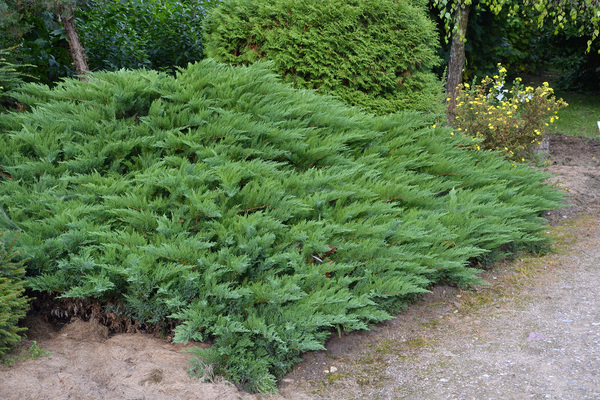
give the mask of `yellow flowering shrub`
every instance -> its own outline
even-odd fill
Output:
[[[485,149],[502,151],[512,161],[523,161],[531,155],[534,147],[540,144],[545,128],[558,119],[557,113],[559,109],[568,105],[561,99],[557,100],[552,89],[546,81],[539,87],[524,86],[520,78],[516,78],[510,88],[505,88],[507,70],[498,63],[498,74],[490,78],[486,76],[480,83],[470,85],[466,83],[460,85],[456,109],[456,128],[465,134],[481,139],[475,150]]]

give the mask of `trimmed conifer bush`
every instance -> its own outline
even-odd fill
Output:
[[[12,245],[6,246],[4,240],[5,232],[0,235],[0,357],[10,350],[20,339],[19,333],[25,330],[17,325],[20,319],[24,317],[28,308],[28,299],[23,295],[24,289],[25,267],[20,263],[15,263],[11,261],[16,255],[12,253]]]
[[[367,329],[372,324],[389,318],[434,283],[442,281],[466,285],[479,283],[473,261],[490,260],[516,247],[536,248],[543,243],[541,212],[557,207],[562,196],[542,182],[546,175],[523,166],[514,167],[496,153],[468,151],[473,139],[452,135],[447,128],[434,128],[425,116],[411,112],[374,117],[329,98],[284,84],[261,62],[248,67],[233,67],[207,60],[184,69],[175,77],[147,70],[92,73],[88,83],[68,79],[53,89],[40,85],[26,85],[17,99],[29,110],[0,115],[0,179],[0,201],[7,214],[0,228],[23,230],[16,243],[28,255],[29,288],[65,297],[92,298],[113,306],[112,310],[147,324],[176,325],[175,341],[213,341],[210,350],[198,350],[198,362],[213,362],[218,371],[252,391],[271,391],[304,351],[321,349],[332,331]]]
[[[439,38],[433,23],[429,20],[425,4],[421,1],[372,0],[302,0],[298,1],[280,0],[224,0],[217,8],[211,11],[204,21],[204,36],[205,54],[220,61],[238,65],[247,64],[263,59],[272,60],[277,71],[289,82],[293,82],[297,87],[317,89],[321,93],[333,94],[348,104],[361,107],[370,112],[382,114],[404,110],[430,110],[439,105],[443,91],[441,83],[431,71],[440,63],[437,53]]]

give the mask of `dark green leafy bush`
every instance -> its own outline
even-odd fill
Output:
[[[26,85],[18,100],[31,111],[0,115],[0,156],[0,201],[11,220],[0,220],[0,229],[23,228],[17,244],[28,255],[29,288],[68,297],[85,297],[120,305],[118,311],[146,324],[176,324],[175,340],[213,340],[212,348],[196,352],[222,372],[250,390],[270,391],[305,351],[321,349],[332,330],[358,330],[388,318],[437,281],[451,281],[463,286],[480,282],[469,262],[493,259],[517,247],[537,248],[543,244],[541,212],[556,207],[561,196],[544,183],[545,174],[520,166],[515,168],[495,153],[466,151],[473,141],[432,126],[424,116],[412,112],[379,117],[364,114],[333,99],[282,84],[261,62],[249,67],[231,67],[208,60],[188,67],[175,77],[147,70],[91,74],[89,83],[67,80],[52,90],[40,85]]]
[[[207,56],[231,64],[247,64],[262,59],[272,60],[280,73],[290,82],[301,88],[313,88],[322,93],[333,94],[348,104],[359,106],[369,111],[381,114],[406,110],[433,110],[439,104],[442,85],[431,71],[440,61],[437,56],[439,38],[433,24],[428,18],[422,1],[318,0],[289,1],[285,0],[226,0],[209,13],[205,21],[205,52]]]
[[[29,65],[18,65],[11,62],[7,59],[9,53],[16,51],[19,46],[15,46],[5,49],[0,49],[0,113],[4,109],[8,107],[14,106],[10,93],[20,85],[24,83],[24,78],[32,78],[31,76],[22,72],[24,68],[31,66]]]
[[[177,66],[183,66],[190,62],[201,60],[203,52],[201,29],[201,21],[207,8],[211,7],[215,0],[190,0],[186,1],[168,0],[130,0],[126,1],[116,0],[92,0],[81,10],[79,23],[82,40],[86,48],[91,69],[115,70],[121,68],[136,68],[143,67],[162,70],[175,70]]]
[[[23,295],[24,289],[25,267],[20,263],[15,263],[11,261],[16,255],[12,253],[12,245],[6,246],[4,241],[6,233],[0,234],[0,357],[12,348],[20,339],[19,333],[26,329],[17,326],[18,321],[25,316],[28,309],[28,299]],[[0,210],[0,219],[4,213]]]
[[[207,10],[217,4],[218,0],[87,0],[78,2],[75,10],[76,24],[80,38],[88,56],[88,63],[91,70],[114,70],[122,68],[138,68],[143,67],[174,72],[177,67],[203,58],[201,22]],[[45,83],[51,84],[66,76],[73,76],[74,72],[66,36],[57,14],[47,7],[49,2],[38,1],[0,0],[0,30],[6,35],[0,35],[0,47],[22,46],[8,57],[8,61],[14,64],[28,65],[23,71]]]
[[[72,62],[65,34],[59,21],[46,7],[47,3],[39,1],[0,0],[0,10],[3,4],[12,12],[12,23],[7,23],[4,16],[0,18],[0,29],[6,35],[0,35],[0,47],[18,47],[7,55],[7,61],[13,64],[25,66],[22,69],[27,75],[45,83],[56,81],[63,77],[73,75]]]
[[[552,36],[546,37],[543,43],[548,54],[548,64],[553,68],[560,71],[560,75],[556,81],[556,86],[564,90],[577,91],[600,91],[600,43],[594,41],[589,52],[584,51],[587,45],[588,36],[580,37],[568,32],[564,32],[557,36]]]
[[[7,53],[16,49],[15,47],[8,49],[0,49],[0,111],[10,100],[9,92],[23,82],[21,75],[18,70],[18,66],[10,62],[6,59]]]

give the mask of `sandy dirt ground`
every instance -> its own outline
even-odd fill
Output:
[[[325,351],[307,353],[303,360],[282,382],[279,395],[251,395],[218,378],[210,382],[202,382],[187,375],[189,353],[182,352],[185,348],[148,335],[137,333],[109,335],[109,330],[98,322],[78,320],[64,326],[52,325],[35,316],[28,319],[28,337],[14,355],[36,343],[51,354],[15,363],[12,367],[0,366],[0,399],[15,400],[42,399],[207,399],[504,399],[600,399],[600,216],[600,142],[554,135],[550,139],[551,163],[547,170],[558,176],[553,181],[570,192],[571,207],[548,214],[550,232],[557,237],[556,252],[540,257],[524,257],[513,262],[504,262],[482,276],[489,284],[468,292],[440,285],[395,319],[376,326],[372,331],[347,334],[330,340]]]

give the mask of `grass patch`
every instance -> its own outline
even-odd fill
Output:
[[[596,92],[577,92],[562,90],[555,90],[555,94],[556,98],[561,98],[566,101],[569,105],[558,112],[559,120],[548,127],[549,133],[566,135],[571,136],[581,136],[591,138],[600,138],[600,131],[598,127],[598,121],[600,121],[600,93]],[[551,88],[556,88],[558,79],[560,75],[557,71],[547,71],[541,75],[521,75],[524,84],[532,86],[539,86],[548,81]]]
[[[551,128],[552,133],[562,134],[572,136],[579,136],[598,139],[600,138],[600,131],[598,125],[598,121],[600,121],[600,94],[592,92],[557,92],[557,97],[561,97],[570,105],[558,112],[560,118]]]
[[[39,347],[37,341],[33,341],[30,347],[26,349],[22,349],[18,354],[12,356],[8,355],[2,357],[0,360],[5,366],[12,367],[15,363],[31,360],[50,355],[50,352]]]

